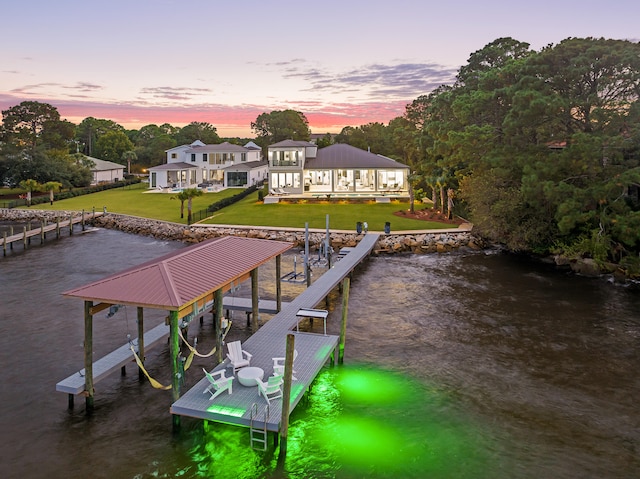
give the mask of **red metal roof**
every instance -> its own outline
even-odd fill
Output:
[[[293,244],[284,242],[260,239],[227,236],[206,241],[186,248],[75,289],[64,292],[64,296],[115,304],[124,304],[170,310],[178,310],[229,284],[238,279],[245,277],[254,269],[291,248]]]

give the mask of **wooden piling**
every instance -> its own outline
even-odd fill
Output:
[[[14,225],[10,226],[10,232],[9,236],[13,236],[14,234],[14,228],[13,226]],[[13,250],[13,242],[11,242],[9,246],[10,246],[10,250]]]
[[[27,248],[27,229],[25,225],[23,228],[23,246],[26,251]]]
[[[69,225],[70,235],[73,235],[73,217],[72,213],[69,217]]]
[[[216,351],[217,364],[221,363],[223,359],[222,340],[223,332],[222,328],[223,308],[223,292],[222,288],[215,291],[215,295],[214,302],[215,312],[214,316],[215,322]]]
[[[344,354],[344,350],[346,338],[346,333],[348,310],[348,306],[350,283],[350,279],[348,275],[343,281],[343,293],[342,310],[341,333],[340,331],[338,363],[343,365]]]
[[[82,231],[85,231],[85,211],[86,210],[82,209],[81,223],[81,227]]]
[[[179,328],[178,311],[171,311],[169,315],[170,337],[170,353],[171,363],[172,385],[172,396],[173,402],[177,401],[180,396],[180,384],[181,378],[179,372],[180,372],[179,357],[180,352],[179,343]],[[173,430],[176,431],[180,428],[180,416],[174,414],[172,417]]]
[[[276,308],[279,313],[282,308],[282,296],[281,275],[282,277],[281,270],[281,255],[277,255],[276,258]]]
[[[3,256],[6,256],[7,250],[7,236],[6,232],[7,231],[3,232]]]
[[[280,463],[284,461],[287,451],[287,443],[289,422],[291,389],[293,373],[293,367],[295,344],[295,336],[289,332],[286,339],[286,353],[285,358],[284,381],[282,403],[282,414],[280,428],[280,448],[278,462]]]
[[[84,301],[84,324],[85,334],[84,353],[85,375],[85,395],[86,413],[89,414],[93,411],[94,407],[93,367],[93,363],[92,324],[92,318],[91,309],[93,305],[93,301]]]
[[[144,307],[137,307],[137,321],[138,343],[138,355],[144,366],[145,358],[144,330],[144,313],[143,315]],[[139,380],[142,381],[146,378],[141,368],[139,368]]]
[[[56,239],[59,239],[60,235],[60,220],[59,216],[56,216]]]
[[[259,312],[259,301],[258,278],[258,268],[254,268],[250,273],[251,279],[252,310],[251,327],[253,333],[257,333],[259,326],[258,322]]]
[[[41,244],[45,243],[44,242],[45,236],[45,221],[43,220],[41,220],[41,229],[40,234]]]

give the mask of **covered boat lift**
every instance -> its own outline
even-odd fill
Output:
[[[270,240],[225,236],[197,244],[83,286],[64,292],[65,297],[84,299],[84,390],[87,412],[93,410],[94,403],[93,344],[93,315],[115,305],[136,306],[138,313],[138,356],[144,360],[144,338],[143,307],[169,311],[168,319],[172,381],[172,394],[174,403],[180,396],[179,357],[180,320],[187,321],[202,313],[212,305],[215,309],[216,346],[218,362],[222,362],[222,339],[223,295],[234,286],[251,278],[252,312],[252,332],[257,331],[259,306],[258,287],[258,267],[275,258],[276,262],[276,279],[281,276],[281,255],[295,245],[291,243]],[[281,310],[281,292],[280,281],[276,280],[276,298],[277,309]],[[174,426],[179,426],[179,416],[173,415]]]

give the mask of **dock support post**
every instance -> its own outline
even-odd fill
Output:
[[[13,236],[14,234],[14,227],[12,226],[10,226],[10,232],[9,236]],[[13,242],[10,242],[10,250],[13,250]]]
[[[86,210],[82,209],[81,226],[82,231],[85,231],[85,211]]]
[[[143,307],[137,307],[137,321],[138,343],[138,355],[144,366],[145,358],[144,332],[144,320]],[[146,378],[143,371],[139,367],[139,380],[142,381]]]
[[[276,306],[277,312],[280,312],[282,308],[282,301],[281,270],[281,255],[277,255],[276,258]]]
[[[309,258],[309,232],[308,221],[305,224],[305,260],[304,264],[305,270],[305,275],[307,287],[311,286],[311,270]]]
[[[282,400],[282,412],[280,432],[280,447],[278,460],[278,464],[283,464],[287,451],[287,443],[289,422],[291,389],[293,372],[293,359],[295,347],[295,335],[287,333],[286,346],[283,395]]]
[[[250,273],[251,279],[251,286],[252,306],[251,325],[252,333],[257,333],[259,326],[258,322],[259,312],[259,300],[258,277],[258,268],[254,268]]]
[[[86,413],[90,415],[94,408],[93,366],[93,355],[92,332],[92,318],[91,309],[93,305],[93,301],[84,301],[84,335],[85,333],[84,350],[85,376],[85,392]]]
[[[30,233],[32,229],[31,220],[29,220],[27,227],[27,229],[29,232]],[[29,246],[30,244],[31,246],[31,236],[29,236],[27,241]]]
[[[179,334],[178,311],[171,311],[169,315],[170,337],[170,353],[171,363],[172,385],[172,396],[173,402],[177,401],[180,396],[180,384],[181,380],[180,373],[179,357],[180,352],[179,343]],[[172,417],[172,423],[174,432],[178,431],[180,427],[180,416],[174,414]]]
[[[70,235],[73,235],[73,214],[70,214],[69,219],[69,225]]]
[[[7,231],[3,232],[3,256],[6,256],[7,252],[7,236],[6,232]]]
[[[56,216],[56,239],[59,239],[60,235],[60,220],[59,216]]]
[[[348,311],[348,306],[350,283],[350,279],[348,275],[343,281],[343,291],[342,312],[341,333],[340,331],[339,347],[338,364],[343,364],[344,354],[344,350],[346,338],[346,331]]]
[[[41,244],[45,243],[44,242],[45,236],[45,219],[41,220],[41,229],[40,234]]]
[[[224,332],[222,329],[223,307],[223,292],[222,288],[215,291],[214,305],[215,309],[214,318],[214,325],[216,341],[216,352],[217,364],[221,363],[223,359],[222,337]]]
[[[325,253],[327,261],[327,265],[328,269],[331,269],[331,252],[329,224],[329,214],[327,214],[326,217],[326,228],[325,249]]]

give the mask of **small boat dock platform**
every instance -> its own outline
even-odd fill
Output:
[[[339,337],[326,334],[327,313],[315,308],[328,296],[328,294],[345,279],[362,260],[370,254],[379,238],[379,234],[369,233],[364,236],[357,246],[351,249],[334,265],[278,313],[269,320],[254,334],[242,344],[242,349],[252,354],[251,365],[264,371],[263,382],[273,373],[273,357],[285,357],[287,334],[294,334],[294,346],[298,353],[293,367],[295,380],[291,384],[290,412],[295,408],[324,365],[332,358],[339,344]],[[202,380],[172,404],[170,410],[172,414],[275,432],[279,431],[282,413],[282,399],[272,399],[269,403],[259,394],[257,386],[243,386],[236,377],[233,381],[232,394],[224,392],[212,400],[206,390],[210,384],[202,372]],[[297,331],[301,320],[305,318],[324,320],[324,334]],[[233,376],[233,370],[227,358],[217,366],[211,372],[224,369],[227,377]]]

